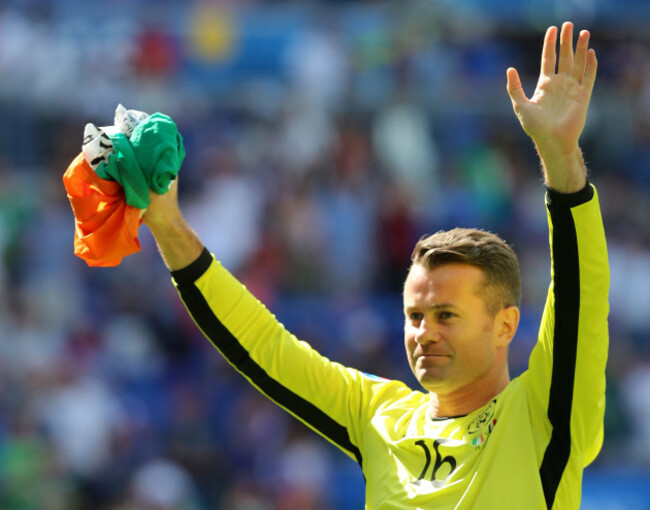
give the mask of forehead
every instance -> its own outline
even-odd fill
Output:
[[[485,279],[483,271],[479,268],[470,264],[456,263],[451,263],[442,265],[430,270],[421,265],[414,265],[409,272],[404,287],[404,306],[412,306],[423,300],[438,303],[446,302],[453,304],[462,300],[478,298],[478,292]]]

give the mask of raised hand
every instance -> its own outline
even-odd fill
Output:
[[[158,194],[150,190],[149,192],[150,204],[143,216],[143,222],[151,229],[166,227],[168,223],[175,221],[181,216],[178,200],[178,178],[171,182],[170,189],[164,194]]]
[[[576,182],[562,182],[554,172],[562,170],[556,166],[566,165],[567,161],[582,162],[578,142],[585,124],[588,108],[596,76],[597,62],[594,50],[588,48],[590,33],[585,30],[580,32],[574,54],[573,45],[573,23],[567,22],[561,27],[559,59],[556,52],[557,27],[552,26],[546,32],[542,53],[540,76],[535,90],[530,99],[525,96],[517,70],[513,68],[507,69],[507,88],[516,114],[525,132],[534,140],[544,165],[547,184],[551,185],[550,181],[557,185],[560,191],[572,191],[584,185],[585,177]],[[564,173],[563,177],[572,179],[577,176]]]

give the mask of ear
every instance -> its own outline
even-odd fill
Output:
[[[520,318],[520,312],[518,307],[514,306],[510,306],[500,310],[495,317],[496,339],[497,346],[504,347],[508,346],[516,333]]]

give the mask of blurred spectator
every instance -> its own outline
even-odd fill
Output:
[[[348,80],[348,54],[342,40],[341,34],[333,25],[334,18],[330,16],[326,9],[322,8],[313,15],[317,22],[308,24],[295,38],[287,50],[286,61],[290,83],[290,91],[298,97],[300,101],[312,107],[324,110],[338,109],[345,92]]]
[[[187,214],[195,229],[206,238],[205,243],[220,254],[220,259],[225,266],[234,271],[238,270],[252,253],[260,232],[263,208],[263,196],[256,183],[242,174],[234,154],[227,147],[220,150],[206,147],[202,154],[201,163],[205,177],[202,183],[201,192],[187,207]]]
[[[330,452],[324,442],[319,438],[306,431],[303,426],[293,427],[293,434],[283,448],[278,461],[279,472],[276,493],[276,509],[281,510],[288,510],[299,508],[306,510],[326,510],[330,508],[327,502],[329,498],[328,491],[330,484],[332,467],[329,461]]]
[[[438,159],[438,152],[432,135],[433,131],[428,117],[424,111],[405,97],[399,97],[389,104],[380,112],[373,127],[374,149],[379,159],[392,176],[409,195],[409,201],[417,212],[423,212],[427,201],[436,198],[439,192]]]
[[[110,461],[112,440],[123,419],[119,405],[114,395],[104,382],[84,375],[76,367],[68,366],[62,370],[49,389],[42,404],[41,419],[63,463],[73,476],[86,480],[92,480],[103,470]]]
[[[182,467],[166,459],[153,460],[139,468],[134,474],[131,481],[131,496],[125,504],[120,506],[115,510],[196,510],[200,509],[195,492],[195,488],[191,479]]]
[[[622,382],[625,401],[627,405],[627,410],[631,418],[633,428],[630,443],[630,450],[628,454],[636,461],[647,465],[650,461],[650,359],[645,357],[638,360],[629,368]]]

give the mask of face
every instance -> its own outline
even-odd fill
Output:
[[[505,338],[500,312],[493,316],[488,313],[483,298],[479,295],[484,279],[483,271],[475,266],[459,263],[450,263],[429,270],[418,264],[412,267],[404,285],[405,344],[408,361],[415,376],[426,390],[440,394],[447,394],[470,385],[495,368],[495,361],[499,355],[499,349],[506,349],[514,331]]]

